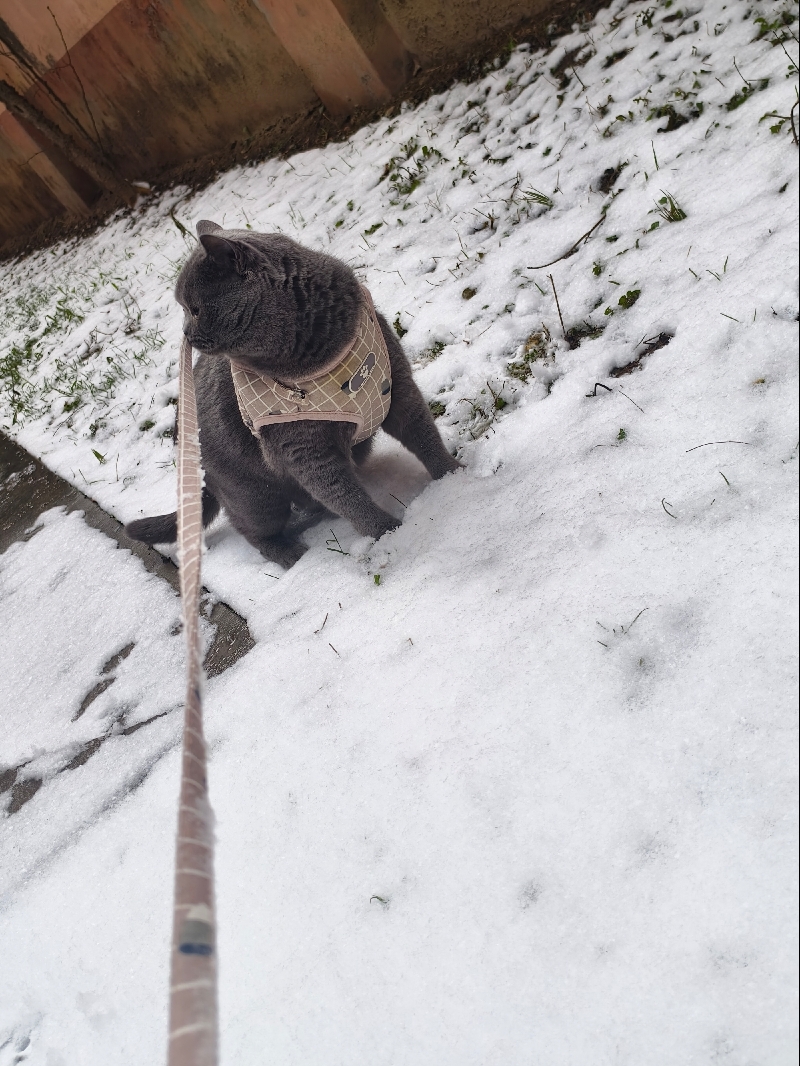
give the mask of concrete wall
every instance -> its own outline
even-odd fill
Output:
[[[0,69],[1,78],[74,143],[128,182],[157,179],[164,171],[191,160],[219,153],[281,119],[324,106],[335,121],[358,107],[376,107],[398,93],[414,71],[466,52],[490,33],[512,25],[564,0],[345,0],[0,0]],[[87,213],[104,190],[33,124],[0,103],[0,241],[29,232],[43,221],[59,215]]]

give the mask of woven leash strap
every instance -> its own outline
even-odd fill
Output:
[[[216,949],[213,865],[213,817],[207,793],[206,752],[202,721],[202,663],[199,620],[201,579],[202,517],[202,480],[191,345],[184,339],[180,353],[178,493],[178,539],[183,622],[187,653],[187,673],[180,796],[176,849],[173,932],[171,962],[168,1066],[217,1066],[217,1016]]]

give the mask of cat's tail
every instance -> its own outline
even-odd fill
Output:
[[[127,524],[124,531],[131,539],[151,545],[162,543],[174,543],[177,539],[177,512],[169,514],[140,519]],[[204,527],[208,526],[220,511],[220,505],[217,498],[205,487],[202,493],[202,521]]]

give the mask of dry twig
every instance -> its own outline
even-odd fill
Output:
[[[543,269],[552,265],[570,256],[577,249],[579,245],[591,235],[601,224],[605,218],[605,211],[596,223],[584,234],[580,237],[568,248],[566,252],[548,263],[537,266],[529,266],[525,268],[531,270]]]

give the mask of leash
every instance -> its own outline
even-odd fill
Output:
[[[213,813],[208,799],[205,744],[202,721],[202,696],[203,678],[199,619],[202,534],[202,478],[191,346],[185,338],[181,344],[178,422],[179,445],[178,466],[178,544],[183,621],[187,655],[187,671],[180,796],[176,846],[173,933],[171,955],[168,1066],[216,1066],[218,1041],[216,942],[213,868],[214,846]]]

